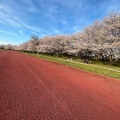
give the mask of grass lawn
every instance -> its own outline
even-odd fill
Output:
[[[6,50],[4,49],[0,49],[1,50]]]
[[[81,62],[76,59],[74,59],[71,61],[67,59],[69,58],[65,57],[55,57],[47,55],[40,55],[29,53],[25,53],[25,54],[39,58],[40,58],[51,61],[55,62],[69,66],[74,67],[72,68],[76,68],[87,71],[99,74],[106,76],[113,77],[111,78],[116,78],[120,80],[120,68],[115,66],[105,65],[104,65],[100,63],[90,64],[86,64]]]

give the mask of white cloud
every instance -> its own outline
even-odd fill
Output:
[[[6,45],[9,44],[5,42],[1,40],[0,40],[0,45]]]
[[[100,7],[103,11],[104,9],[105,15],[111,12],[119,12],[120,10],[120,1],[118,0],[108,0],[110,1],[105,1],[100,4]]]
[[[50,33],[43,29],[39,27],[29,25],[25,23],[21,20],[20,19],[22,18],[18,17],[16,16],[18,15],[15,15],[14,11],[12,11],[9,7],[3,6],[0,5],[0,10],[1,8],[0,13],[1,22],[4,22],[4,24],[9,23],[9,25],[11,25],[13,27],[21,28],[25,29],[25,28],[35,33],[38,32],[36,33],[46,34],[50,34]]]
[[[14,16],[14,12],[9,8],[5,6],[0,6],[0,16],[1,20],[3,23],[12,25],[14,27],[21,27],[21,21],[20,23],[19,19],[16,19],[18,18]]]
[[[66,18],[64,18],[60,21],[62,25],[68,25],[68,22],[64,19]]]
[[[78,27],[76,26],[74,26],[73,29],[77,32],[79,32],[80,31]]]
[[[28,11],[33,12],[37,13],[35,12],[38,12],[32,7],[28,8]]]
[[[49,13],[49,14],[53,14],[58,13],[58,9],[59,9],[57,5],[53,5],[48,9]]]
[[[26,8],[28,11],[37,13],[37,8],[32,0],[22,0],[22,1],[24,5],[22,6],[26,6]]]
[[[19,30],[19,32],[22,36],[24,34],[22,30]]]
[[[19,35],[6,31],[0,29],[0,32],[4,33],[5,34],[6,34],[17,37]]]
[[[61,34],[61,31],[57,29],[54,29],[54,33],[57,34]]]

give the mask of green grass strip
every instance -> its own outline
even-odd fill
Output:
[[[76,68],[87,71],[99,74],[106,76],[113,77],[111,78],[116,78],[120,80],[120,71],[114,71],[114,70],[101,67],[88,64],[80,63],[79,61],[79,63],[74,61],[70,61],[65,59],[61,59],[54,57],[46,55],[38,55],[29,53],[25,53],[25,54],[39,58],[43,58],[42,59],[51,61],[65,65],[75,68]]]

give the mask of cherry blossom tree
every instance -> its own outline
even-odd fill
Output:
[[[92,59],[101,60],[107,60],[111,65],[113,61],[117,59],[117,60],[120,59],[120,13],[111,13],[111,14],[107,16],[101,21],[96,21],[91,25],[86,28],[85,27],[82,31],[72,35],[62,35],[52,36],[48,36],[41,38],[39,38],[35,35],[33,35],[29,41],[22,44],[18,47],[21,50],[25,51],[42,53],[46,54],[57,55],[68,55],[77,56],[81,59],[85,59],[84,60],[87,64],[92,57]]]

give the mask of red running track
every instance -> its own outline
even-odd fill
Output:
[[[19,53],[10,51],[0,51],[0,120],[120,120],[120,82],[114,79],[97,75],[87,72],[82,71],[65,66],[55,63],[36,58]]]

